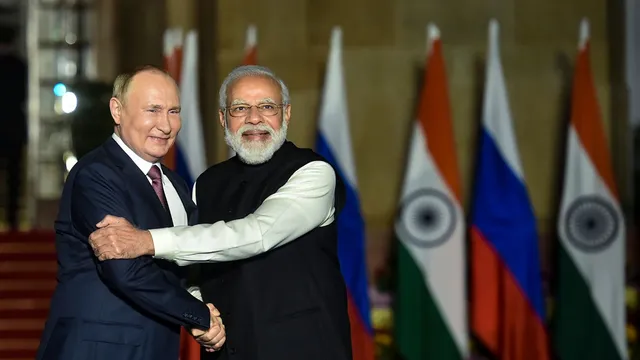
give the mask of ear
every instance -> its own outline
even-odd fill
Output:
[[[116,125],[120,125],[121,121],[122,105],[119,100],[114,97],[113,96],[110,100],[109,104],[111,115]]]
[[[225,112],[223,110],[219,110],[219,120],[220,124],[224,130],[225,126],[226,128],[225,119]]]
[[[288,124],[290,119],[291,113],[291,105],[289,104],[287,104],[283,110],[284,118],[283,120]]]

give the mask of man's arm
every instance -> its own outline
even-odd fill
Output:
[[[333,222],[334,210],[334,197],[336,178],[333,168],[325,162],[314,161],[297,170],[279,190],[267,198],[255,212],[241,219],[228,222],[220,221],[215,223],[150,230],[155,250],[155,257],[175,261],[182,266],[200,262],[217,262],[237,260],[251,257],[290,242],[317,227]]]
[[[133,259],[108,260],[100,262],[96,261],[98,271],[103,281],[115,292],[134,303],[141,308],[166,321],[190,328],[210,329],[210,313],[207,306],[192,296],[176,282],[166,277],[164,273],[154,262],[151,256],[145,256]],[[131,222],[133,218],[122,197],[124,190],[112,181],[105,178],[105,174],[112,171],[106,167],[88,167],[83,169],[76,175],[72,195],[72,203],[71,210],[74,227],[83,235],[82,240],[86,241],[90,233],[96,229],[95,225],[107,214],[117,214]]]

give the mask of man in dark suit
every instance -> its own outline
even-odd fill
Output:
[[[180,265],[202,263],[201,284],[202,299],[215,303],[223,315],[229,338],[221,352],[203,354],[202,359],[231,360],[349,360],[352,356],[346,290],[337,255],[337,217],[345,202],[345,188],[339,176],[326,160],[311,150],[299,148],[285,139],[292,109],[285,83],[268,69],[257,66],[244,66],[236,69],[227,76],[220,90],[220,122],[224,129],[226,141],[237,154],[233,158],[211,167],[198,177],[192,195],[198,206],[198,225],[148,230],[137,229],[125,219],[108,216],[98,225],[99,229],[90,236],[90,243],[99,259],[126,258],[147,255],[174,261]]]
[[[6,215],[9,228],[15,232],[19,227],[19,201],[21,189],[23,164],[27,134],[27,121],[25,110],[27,91],[27,67],[25,61],[18,56],[15,51],[15,43],[16,33],[14,29],[8,26],[0,25],[0,78],[4,82],[0,88],[0,108],[4,109],[0,119],[0,165],[6,169],[6,184],[5,191],[7,198]]]
[[[88,243],[88,237],[105,214],[117,214],[139,227],[146,229],[185,225],[196,206],[191,202],[187,184],[159,162],[173,144],[181,126],[179,97],[176,84],[169,76],[157,68],[145,67],[117,77],[109,107],[115,123],[114,135],[101,146],[85,156],[74,166],[66,181],[55,226],[59,268],[57,287],[52,299],[50,311],[36,359],[49,360],[122,360],[133,359],[178,360],[181,325],[190,330],[196,339],[212,351],[220,348],[225,340],[224,328],[213,305],[203,303],[187,291],[179,268],[170,262],[145,256],[130,260],[97,261]]]

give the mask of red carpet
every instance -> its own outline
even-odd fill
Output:
[[[54,245],[55,234],[51,232],[31,232],[27,233],[0,233],[0,359],[7,360],[21,360],[34,359],[48,311],[50,297],[56,284],[55,273],[57,268]]]

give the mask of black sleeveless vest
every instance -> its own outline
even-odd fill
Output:
[[[335,221],[328,226],[316,228],[288,244],[249,259],[223,263],[200,265],[201,289],[204,301],[213,303],[221,312],[227,333],[226,344],[222,351],[214,353],[202,352],[202,359],[285,360],[290,359],[314,360],[334,360],[351,359],[351,344],[345,285],[341,274],[337,253],[337,216],[345,200],[344,184],[337,175]],[[265,199],[283,186],[295,171],[312,161],[325,161],[322,157],[308,149],[301,149],[286,141],[269,162],[255,166],[244,164],[235,157],[210,168],[198,178],[196,191],[198,210],[198,224],[241,219],[255,211]]]

